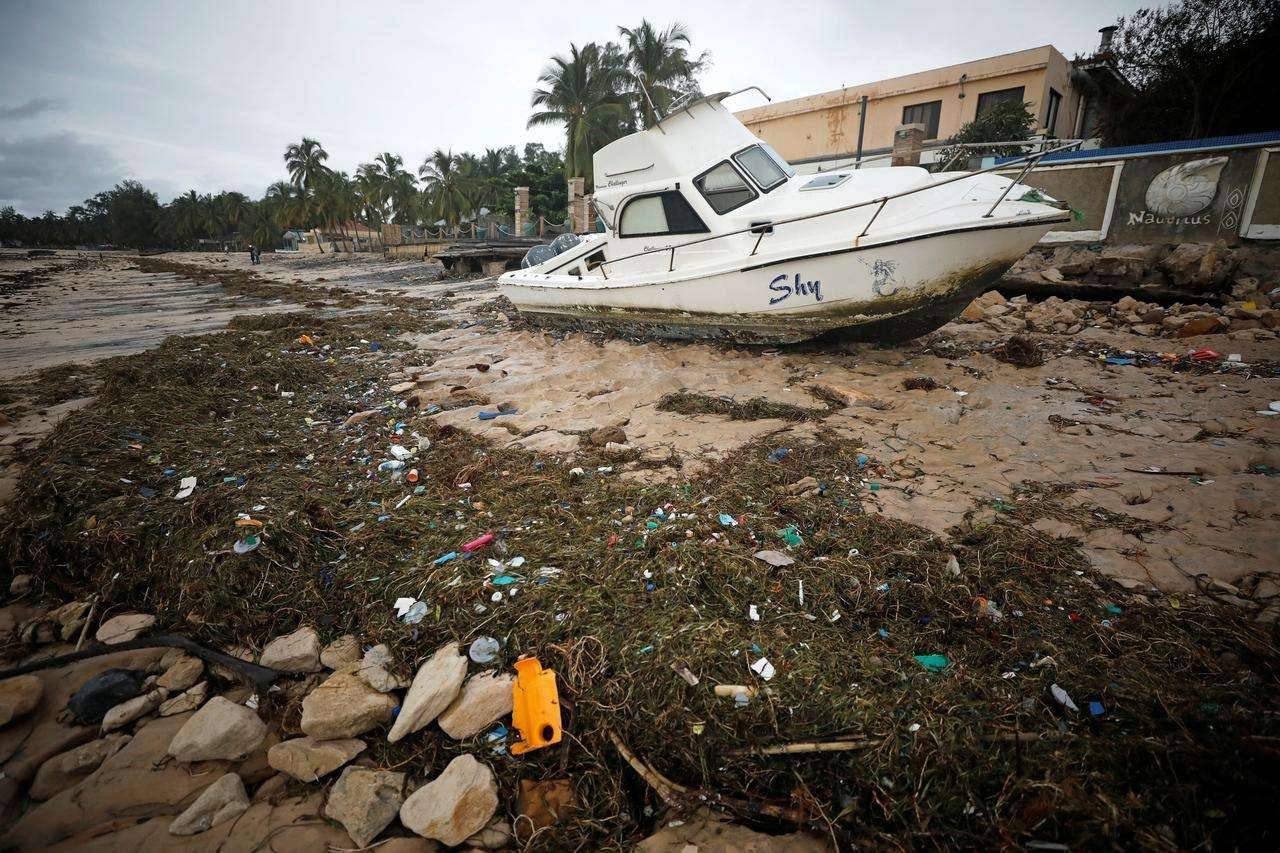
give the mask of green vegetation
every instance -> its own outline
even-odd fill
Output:
[[[948,140],[948,146],[940,151],[936,163],[939,170],[950,163],[949,169],[967,169],[971,160],[989,156],[1017,156],[1025,153],[1025,146],[1018,145],[987,147],[966,150],[961,144],[1003,142],[1029,139],[1035,124],[1035,116],[1026,102],[1011,101],[1000,103],[972,121],[965,123],[955,135]]]

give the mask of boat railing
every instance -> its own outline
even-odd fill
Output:
[[[1025,163],[1022,170],[981,218],[990,218],[1013,186],[1019,184],[1045,156],[1079,147],[1084,140],[1074,140],[1065,144],[1030,154],[972,172],[960,173],[942,180],[914,187],[891,194],[821,211],[765,222],[758,222],[743,228],[692,240],[672,246],[649,249],[594,263],[591,270],[599,270],[604,277],[608,278],[606,267],[624,261],[665,252],[670,254],[668,272],[675,272],[675,250],[748,233],[759,235],[749,256],[755,255],[765,234],[780,226],[806,221],[875,205],[877,208],[855,240],[855,245],[868,231],[889,201],[933,189],[978,175],[999,171],[1006,171]]]

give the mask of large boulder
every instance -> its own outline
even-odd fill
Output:
[[[492,771],[469,754],[463,754],[453,759],[441,775],[417,790],[406,800],[400,810],[400,820],[405,827],[424,837],[440,841],[448,846],[458,845],[484,828],[493,816],[498,806],[497,788]]]
[[[1199,290],[1211,290],[1223,288],[1234,272],[1237,265],[1230,248],[1223,242],[1213,244],[1193,243],[1180,244],[1159,263],[1160,268],[1166,273],[1174,286]]]
[[[13,720],[26,715],[36,708],[43,696],[44,688],[42,680],[35,675],[19,675],[0,682],[0,726],[6,725]]]
[[[484,730],[499,718],[513,711],[513,676],[509,674],[486,673],[472,677],[466,681],[457,697],[438,718],[439,727],[451,738],[462,739],[474,736]]]
[[[174,737],[168,751],[179,761],[186,762],[223,759],[234,760],[241,758],[258,748],[266,738],[267,728],[254,711],[219,696],[211,700],[191,717]]]
[[[191,805],[170,824],[168,832],[173,835],[186,836],[197,834],[238,817],[248,809],[250,804],[241,778],[235,772],[226,774],[207,787]]]
[[[405,697],[402,708],[393,725],[388,737],[389,742],[394,743],[429,724],[452,703],[460,691],[467,670],[467,657],[460,652],[458,643],[448,643],[438,649],[433,656],[420,667]]]
[[[395,818],[402,806],[405,774],[396,772],[353,766],[346,769],[335,783],[325,807],[325,815],[342,824],[358,847],[367,847]]]
[[[301,726],[303,732],[318,740],[329,740],[355,737],[391,720],[397,704],[394,697],[376,691],[350,672],[337,672],[322,683],[303,700]]]
[[[289,634],[278,637],[269,642],[263,651],[259,661],[260,665],[281,671],[292,672],[315,672],[321,669],[320,659],[321,645],[317,632],[309,626],[304,626]]]
[[[319,741],[311,737],[302,737],[281,742],[271,747],[268,752],[268,762],[271,767],[303,782],[314,782],[350,761],[366,748],[366,744],[357,738]]]

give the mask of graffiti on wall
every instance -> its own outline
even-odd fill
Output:
[[[1154,177],[1148,186],[1145,196],[1145,209],[1128,212],[1128,225],[1208,225],[1212,223],[1212,213],[1207,210],[1214,199],[1222,172],[1228,161],[1227,157],[1220,156],[1184,162],[1165,169]]]

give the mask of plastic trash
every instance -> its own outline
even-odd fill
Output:
[[[405,461],[412,458],[413,454],[410,450],[402,445],[396,444],[392,444],[390,447],[390,453],[395,460]]]
[[[691,686],[697,686],[700,682],[699,678],[689,670],[687,666],[681,663],[673,662],[671,665],[672,670],[678,674]]]
[[[1105,709],[1103,705],[1100,701],[1093,700],[1088,702],[1087,707],[1090,714],[1096,717],[1105,715]]]
[[[511,745],[511,753],[518,755],[558,743],[561,739],[561,713],[554,670],[543,670],[538,658],[521,659],[514,664],[517,674],[513,687],[513,701],[512,720],[513,726],[519,733],[521,740]]]
[[[487,533],[463,545],[463,551],[467,553],[471,553],[480,549],[493,542],[495,538],[495,534],[491,533]]]
[[[1199,362],[1215,361],[1221,359],[1221,354],[1216,351],[1209,348],[1202,348],[1193,352],[1191,355],[1192,360]]]
[[[788,546],[797,547],[803,544],[803,540],[798,531],[793,524],[781,530],[777,531],[777,534]]]
[[[481,411],[478,415],[479,420],[492,420],[498,417],[506,415],[513,415],[517,413],[517,409],[513,408],[508,409],[500,409],[496,411]]]
[[[389,460],[379,463],[378,470],[383,472],[403,470],[406,466],[405,462],[398,460]]]
[[[233,550],[237,555],[243,555],[251,552],[255,550],[259,547],[261,540],[257,535],[250,535],[234,543]]]
[[[858,467],[862,467],[866,465],[869,461],[869,456],[864,453],[860,453],[856,456],[855,460]]]
[[[768,457],[769,461],[776,462],[780,462],[791,452],[789,448],[779,448],[769,452]]]
[[[748,614],[751,621],[760,621],[760,617],[757,606],[754,604],[749,604]]]
[[[406,481],[411,484],[414,484],[418,482],[420,476],[417,468],[411,468],[406,474]]]
[[[721,513],[718,518],[720,525],[727,527],[735,527],[738,523],[734,517],[725,513]]]
[[[761,657],[754,662],[750,667],[752,671],[757,673],[763,680],[768,681],[772,679],[776,673],[774,666],[765,657]]]
[[[458,555],[457,552],[451,551],[437,558],[433,561],[433,565],[442,565],[456,559]]]
[[[1105,363],[1112,365],[1128,366],[1136,364],[1136,358],[1112,356],[1105,359]]]
[[[763,561],[774,567],[784,567],[794,564],[795,560],[789,556],[780,552],[772,550],[765,550],[754,553],[754,557]]]
[[[916,661],[927,670],[934,673],[941,672],[950,664],[950,660],[944,655],[938,654],[929,654],[927,655],[918,655],[914,656]]]
[[[990,599],[983,597],[979,597],[975,599],[975,605],[978,615],[984,617],[997,621],[1003,619],[1004,614]]]
[[[483,636],[474,640],[469,647],[468,655],[472,661],[478,664],[487,664],[493,662],[498,656],[500,649],[500,643],[496,638],[489,636]]]
[[[146,677],[146,671],[114,668],[103,671],[86,682],[68,699],[67,708],[82,725],[99,725],[108,711],[117,705],[141,694],[143,681]]]
[[[1061,688],[1058,684],[1055,683],[1050,686],[1050,691],[1055,700],[1065,707],[1074,712],[1078,712],[1079,708],[1073,701],[1065,689]]]
[[[174,496],[174,500],[182,500],[190,496],[193,492],[197,484],[197,478],[193,476],[191,477],[184,477],[180,482],[180,487]]]

